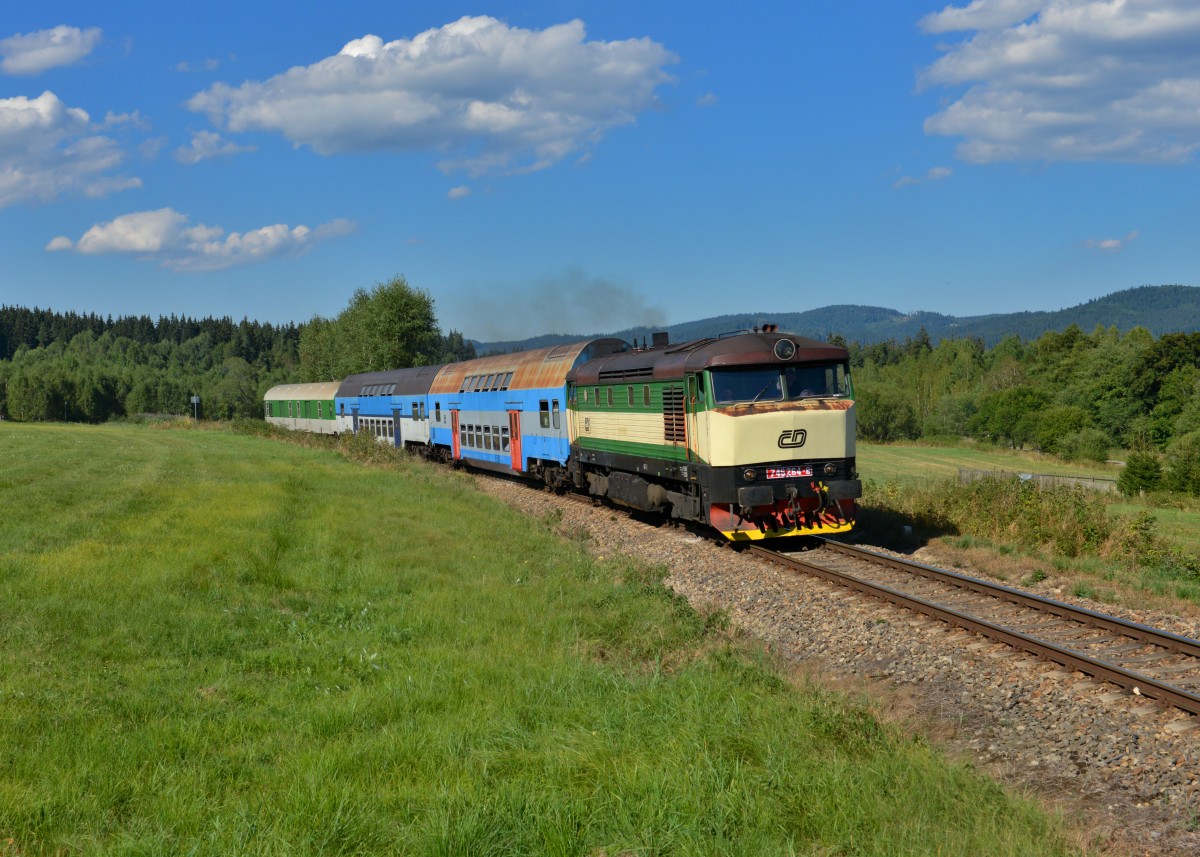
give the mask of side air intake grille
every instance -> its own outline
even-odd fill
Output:
[[[666,386],[663,391],[664,437],[667,442],[686,442],[686,433],[684,409],[684,390],[682,386]]]

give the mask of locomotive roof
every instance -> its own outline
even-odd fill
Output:
[[[339,387],[339,381],[327,382],[288,384],[277,385],[268,390],[264,396],[264,401],[283,401],[290,400],[309,401],[333,399]]]
[[[396,385],[389,395],[419,395],[427,393],[434,379],[445,364],[361,373],[351,375],[344,379],[337,391],[337,397],[353,397],[361,395],[363,388],[371,385],[392,384]]]
[[[467,376],[498,374],[512,372],[513,377],[508,389],[536,389],[563,385],[568,373],[578,363],[630,347],[625,341],[614,338],[598,338],[515,353],[496,355],[445,365],[431,388],[431,393],[459,393]]]
[[[602,357],[582,364],[567,377],[570,382],[583,385],[641,379],[679,379],[686,373],[708,369],[800,363],[848,359],[848,351],[844,348],[816,340],[780,333],[747,333],[714,339],[705,339]],[[788,359],[782,359],[775,353],[776,343],[789,339],[795,346],[795,353]]]

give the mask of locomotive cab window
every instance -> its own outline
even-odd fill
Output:
[[[765,401],[795,400],[817,397],[848,397],[853,394],[846,362],[831,362],[826,363],[794,364],[781,368],[756,368],[736,370],[710,370],[710,378],[715,402],[719,404],[751,403]]]

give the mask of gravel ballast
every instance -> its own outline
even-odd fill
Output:
[[[679,527],[653,526],[609,507],[595,507],[506,479],[480,477],[480,489],[536,518],[552,515],[564,533],[588,533],[587,544],[600,557],[619,551],[670,569],[667,584],[699,609],[724,609],[733,624],[763,641],[773,652],[832,684],[867,692],[907,728],[921,730],[953,757],[969,761],[1000,781],[1024,788],[1070,817],[1088,845],[1105,853],[1200,855],[1200,719],[961,630],[809,577],[797,576]],[[1198,621],[1113,608],[1055,595],[1061,599],[1196,638],[1200,633]]]

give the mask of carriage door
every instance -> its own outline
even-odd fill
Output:
[[[452,437],[452,456],[454,460],[459,460],[462,456],[460,442],[459,413],[458,409],[450,409]]]
[[[687,377],[685,401],[684,405],[686,424],[686,437],[685,442],[687,459],[691,461],[699,458],[699,450],[697,449],[696,410],[698,406],[698,376],[690,373]]]
[[[393,446],[400,449],[403,445],[402,430],[402,423],[401,419],[402,409],[393,405],[392,411],[393,421]]]
[[[508,414],[511,457],[511,466],[514,471],[521,472],[523,468],[523,463],[520,424],[520,411],[510,410]]]

